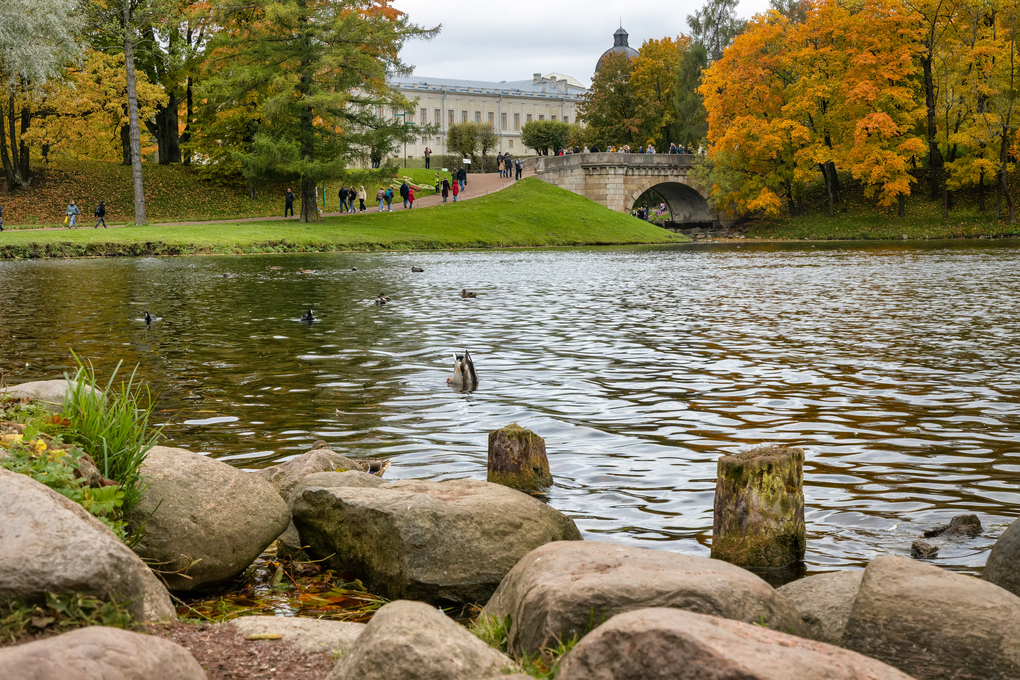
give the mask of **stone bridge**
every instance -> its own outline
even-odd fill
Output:
[[[614,153],[584,153],[559,156],[539,157],[530,160],[539,179],[588,198],[614,210],[629,213],[640,196],[652,188],[668,203],[674,228],[707,227],[728,227],[734,220],[710,208],[707,194],[699,189],[696,181],[691,174],[696,156],[688,155]]]

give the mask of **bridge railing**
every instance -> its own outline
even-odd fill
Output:
[[[561,156],[539,156],[525,160],[526,167],[539,173],[566,170],[573,168],[586,168],[604,166],[624,166],[650,168],[691,168],[698,156],[686,154],[661,154],[615,153],[600,152],[594,153],[569,154]]]

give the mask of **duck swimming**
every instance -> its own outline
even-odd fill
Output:
[[[156,320],[156,317],[152,316],[149,311],[145,311],[144,318],[146,324],[149,325],[154,321]]]
[[[375,304],[381,306],[391,301],[390,297],[380,293],[375,300]]]
[[[300,321],[305,322],[312,322],[316,320],[311,309],[309,309],[306,313],[301,316]]]
[[[466,289],[462,289],[460,296],[463,298],[477,298],[477,293],[475,292],[467,291]]]
[[[471,391],[477,388],[478,384],[478,379],[473,362],[468,351],[465,350],[464,354],[455,354],[454,374],[447,381],[450,386],[464,392]]]
[[[424,272],[424,269],[420,267],[416,266],[412,266],[411,271],[415,273],[419,273]]]

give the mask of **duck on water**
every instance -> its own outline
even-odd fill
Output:
[[[478,383],[478,379],[474,365],[469,353],[466,349],[464,354],[455,354],[454,374],[447,381],[450,386],[460,391],[471,391],[477,388]]]

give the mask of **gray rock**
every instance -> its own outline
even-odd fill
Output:
[[[921,539],[916,539],[911,546],[911,556],[917,559],[933,559],[938,556],[939,548],[937,545]]]
[[[245,570],[286,528],[289,517],[286,505],[272,485],[257,475],[238,470],[224,463],[187,450],[155,446],[150,451],[141,471],[148,485],[143,501],[137,505],[128,519],[134,526],[145,522],[146,534],[136,550],[142,557],[160,564],[163,572],[185,571],[186,575],[169,573],[165,577],[171,590],[198,591],[226,584]]]
[[[923,533],[924,538],[931,538],[945,535],[945,536],[968,537],[972,538],[981,534],[983,530],[981,523],[977,515],[973,514],[957,515],[952,518],[949,524],[940,526]]]
[[[38,381],[22,383],[4,388],[0,388],[0,396],[7,396],[17,399],[27,398],[34,402],[38,402],[44,405],[47,410],[58,414],[63,408],[65,395],[69,387],[69,381],[65,379]],[[70,385],[76,385],[75,381],[70,381]],[[92,387],[87,389],[95,391]]]
[[[500,674],[508,670],[517,670],[512,660],[493,649],[434,607],[419,602],[397,601],[386,605],[376,612],[362,634],[329,675],[327,680],[475,680]]]
[[[508,573],[483,611],[483,615],[503,618],[510,616],[509,645],[513,653],[534,653],[576,636],[582,636],[605,620],[624,612],[652,607],[672,607],[748,622],[763,622],[771,628],[803,635],[804,625],[794,606],[759,577],[743,569],[719,560],[599,542],[562,542],[545,545],[529,553]]]
[[[0,468],[0,602],[19,600],[32,603],[42,602],[47,592],[58,594],[80,593],[89,596],[124,603],[135,618],[144,621],[176,619],[176,613],[166,589],[136,554],[116,537],[107,527],[77,504],[26,476]]]
[[[96,626],[79,629],[57,636],[17,646],[0,649],[0,677],[12,680],[205,680],[206,673],[187,649],[164,639],[113,628]]]
[[[1014,680],[1020,676],[1020,598],[999,587],[972,577],[947,571],[929,564],[897,556],[885,556],[873,560],[867,567],[844,633],[843,646],[897,667],[921,680]]]
[[[558,680],[822,680],[912,680],[897,669],[858,654],[822,643],[799,638],[741,622],[669,608],[636,610],[616,616],[585,637],[564,659],[558,676]]]
[[[806,637],[813,640],[839,646],[841,644],[844,629],[864,574],[863,570],[834,572],[815,575],[797,580],[778,588],[777,592],[787,598],[799,612],[806,627]]]
[[[289,499],[295,486],[304,478],[315,473],[352,471],[367,472],[368,466],[358,461],[336,453],[326,448],[318,448],[271,467],[259,470],[255,473],[270,482],[278,491],[285,502]]]
[[[365,629],[367,624],[300,617],[266,616],[244,616],[219,625],[232,626],[245,637],[257,634],[280,634],[284,640],[304,651],[345,654]]]
[[[1016,595],[1020,596],[1020,520],[1016,520],[1006,529],[993,546],[986,563],[983,576],[984,580],[999,586],[1011,592]]]
[[[389,598],[469,603],[486,601],[517,561],[531,550],[550,541],[581,539],[573,521],[535,498],[503,486],[473,480],[427,481],[406,480],[381,485],[375,488],[307,488],[293,501],[293,520],[310,555],[327,560],[330,567],[359,577],[371,591]]]
[[[380,476],[356,471],[347,472],[320,472],[307,475],[297,482],[291,489],[288,499],[288,512],[292,511],[293,499],[301,494],[305,489],[317,487],[328,488],[346,487],[365,488],[373,488],[387,483]],[[291,559],[306,557],[301,549],[305,546],[295,525],[292,520],[285,531],[277,540],[277,554],[280,558]]]

